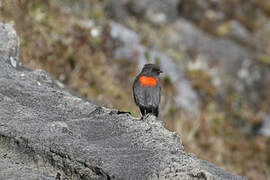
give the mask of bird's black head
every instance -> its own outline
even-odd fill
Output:
[[[162,71],[161,71],[159,66],[155,64],[145,64],[140,74],[141,75],[147,76],[158,77]]]

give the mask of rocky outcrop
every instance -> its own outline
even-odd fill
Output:
[[[177,133],[167,131],[161,122],[150,116],[142,120],[132,117],[127,113],[123,113],[117,110],[109,109],[95,105],[88,101],[78,97],[61,88],[63,86],[42,70],[31,70],[23,66],[18,60],[19,42],[15,32],[11,26],[0,23],[0,179],[128,179],[244,179],[219,168],[208,162],[197,159],[195,155],[185,152],[180,139]]]

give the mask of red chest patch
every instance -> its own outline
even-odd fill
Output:
[[[157,83],[157,78],[156,78],[149,76],[139,76],[138,81],[139,79],[140,84],[144,85],[145,86],[155,86]]]

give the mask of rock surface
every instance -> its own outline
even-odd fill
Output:
[[[15,32],[11,26],[0,23],[0,179],[128,179],[244,179],[221,169],[210,163],[196,158],[196,156],[185,152],[178,134],[166,130],[160,121],[156,120],[152,115],[142,121],[125,113],[95,105],[90,102],[75,96],[60,88],[50,76],[42,70],[30,70],[24,67],[18,60],[19,41]]]

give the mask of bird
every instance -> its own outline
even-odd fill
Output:
[[[161,88],[159,80],[159,75],[164,71],[161,71],[159,66],[155,64],[145,64],[141,71],[136,77],[133,83],[133,95],[135,103],[138,106],[143,117],[148,114],[152,114],[158,118],[159,112],[160,96],[161,92]]]

